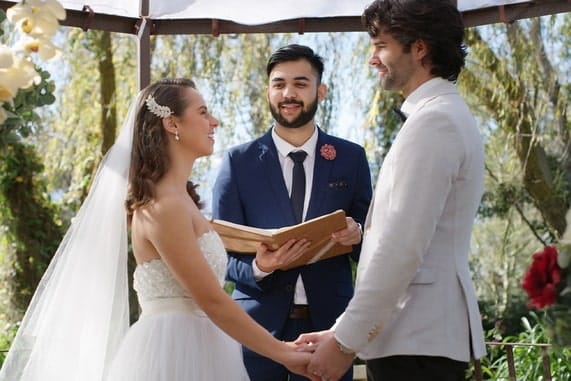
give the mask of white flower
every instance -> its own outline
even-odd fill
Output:
[[[36,37],[51,38],[56,32],[59,26],[58,19],[65,19],[65,11],[61,5],[57,1],[53,0],[39,1],[41,0],[29,0],[24,3],[20,3],[8,9],[6,13],[8,20],[19,28],[24,33]]]
[[[9,101],[17,94],[18,89],[23,88],[27,88],[41,80],[32,63],[18,57],[14,57],[14,64],[10,67],[0,69],[0,102]]]
[[[43,7],[59,20],[64,20],[66,16],[66,12],[64,8],[58,0],[27,0],[26,3],[38,7]]]
[[[0,102],[11,102],[16,95],[19,89],[25,89],[41,82],[41,78],[36,71],[34,65],[29,59],[21,58],[22,55],[27,57],[32,53],[37,53],[40,59],[47,60],[57,57],[60,51],[50,40],[56,32],[59,26],[58,20],[65,19],[65,10],[58,0],[25,0],[9,8],[6,13],[8,20],[18,28],[24,34],[18,42],[16,49],[0,44]],[[2,121],[6,118],[6,110],[2,109]]]
[[[13,66],[14,62],[14,56],[13,52],[8,46],[1,44],[0,45],[0,69],[5,69],[10,67]]]
[[[60,49],[55,46],[49,39],[41,38],[43,37],[34,38],[27,36],[25,36],[16,43],[15,49],[17,52],[21,52],[27,55],[37,53],[40,59],[47,61],[59,57],[60,53]]]

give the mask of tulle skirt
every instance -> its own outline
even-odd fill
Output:
[[[130,328],[112,364],[107,380],[112,381],[217,381],[230,380],[245,381],[249,380],[243,363],[241,348],[239,344],[214,325],[208,317],[193,312],[183,311],[167,311],[144,316]]]

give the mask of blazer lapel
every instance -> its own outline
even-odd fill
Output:
[[[328,182],[333,165],[333,161],[324,159],[320,153],[320,148],[325,144],[331,144],[330,141],[329,136],[320,129],[318,129],[318,137],[315,156],[313,179],[311,195],[306,216],[306,220],[317,217],[323,214],[322,205],[325,198],[325,193],[329,185]]]
[[[271,139],[271,130],[259,138],[258,145],[259,153],[258,158],[264,171],[268,186],[268,190],[272,192],[276,201],[276,206],[282,211],[276,215],[284,216],[287,219],[283,222],[287,225],[293,225],[296,223],[293,209],[291,204],[279,161],[278,153],[272,138]],[[264,189],[260,189],[259,192],[264,192]]]

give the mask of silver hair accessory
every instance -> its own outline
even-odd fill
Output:
[[[169,116],[173,113],[171,109],[167,106],[160,105],[157,103],[152,95],[150,95],[146,98],[145,102],[147,107],[149,111],[158,117],[163,118],[165,118]]]

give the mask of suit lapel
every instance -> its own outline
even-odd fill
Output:
[[[333,161],[324,159],[320,153],[320,148],[325,144],[331,144],[329,136],[318,129],[318,137],[315,156],[313,179],[312,188],[306,219],[314,218],[323,214],[322,205],[325,198],[325,193],[328,187],[328,183],[333,165]]]
[[[258,144],[259,153],[258,157],[264,172],[267,185],[267,189],[271,191],[276,201],[276,206],[280,209],[280,213],[276,213],[276,215],[284,216],[287,219],[283,222],[287,225],[291,225],[295,224],[295,218],[282,172],[278,157],[278,153],[272,138],[270,130],[259,139]],[[264,192],[264,189],[260,189],[259,192]]]

